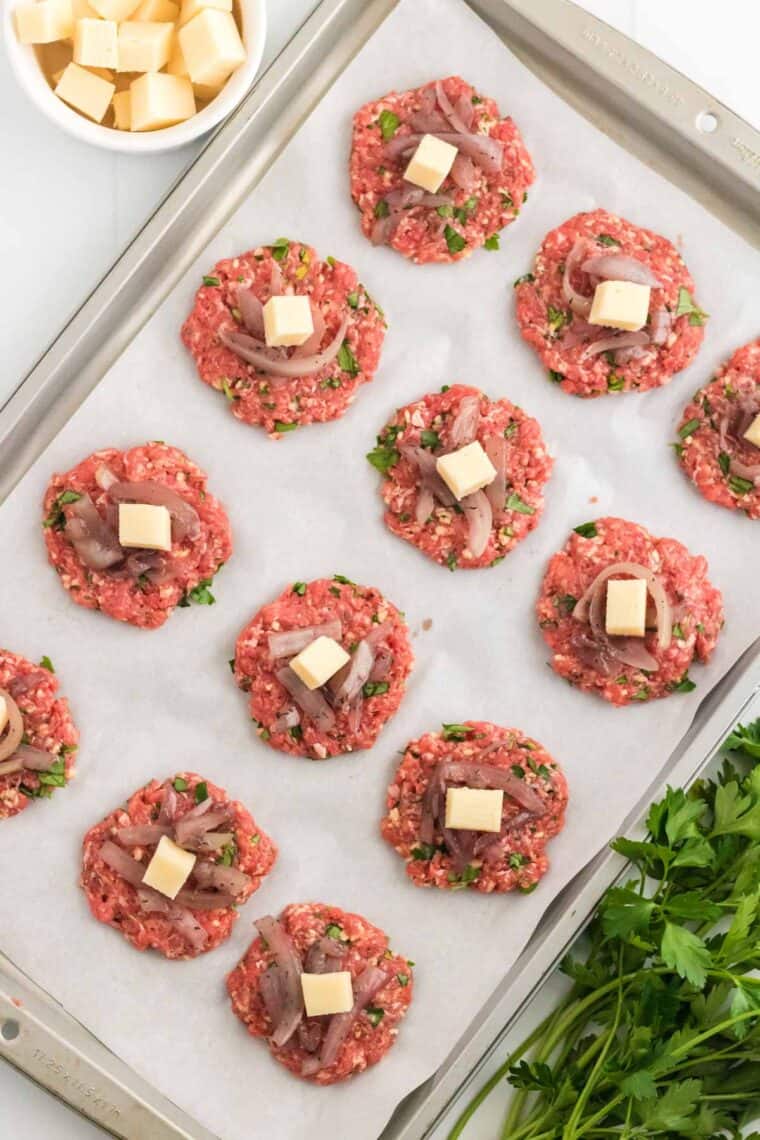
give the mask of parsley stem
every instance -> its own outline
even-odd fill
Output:
[[[595,1085],[596,1080],[603,1066],[610,1049],[615,1039],[620,1021],[622,1010],[624,988],[622,981],[623,944],[618,948],[618,970],[619,974],[617,996],[614,1018],[610,1027],[606,1034],[606,1039],[589,1077],[584,1081],[584,1086],[573,1109],[565,1130],[567,1140],[572,1140],[578,1132],[576,1128]]]

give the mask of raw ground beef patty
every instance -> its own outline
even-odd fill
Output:
[[[387,244],[417,263],[448,262],[463,259],[487,242],[490,249],[498,249],[499,231],[516,219],[534,177],[533,164],[513,119],[502,117],[495,101],[480,94],[461,78],[454,76],[401,93],[391,93],[362,107],[354,117],[350,170],[351,194],[361,213],[362,231],[376,244]],[[425,132],[438,136],[459,148],[454,165],[435,196],[428,194],[403,178],[409,159]]]
[[[387,794],[387,814],[380,824],[383,837],[406,860],[406,873],[416,886],[432,886],[449,890],[468,888],[484,893],[533,890],[550,865],[544,850],[548,841],[562,830],[568,795],[565,778],[557,764],[539,743],[515,729],[503,728],[487,722],[470,721],[442,726],[442,731],[429,733],[407,745]],[[449,787],[500,788],[504,791],[501,833],[444,828],[446,791]]]
[[[389,529],[450,570],[486,567],[500,562],[538,524],[544,505],[543,489],[554,464],[547,451],[538,422],[506,399],[491,400],[477,389],[456,383],[398,410],[378,436],[376,448],[366,457],[385,476],[381,491],[386,507],[384,518]],[[500,475],[486,489],[457,502],[435,470],[435,459],[478,439]]]
[[[668,696],[673,692],[690,692],[695,686],[687,674],[693,661],[707,663],[713,651],[724,620],[721,592],[709,582],[706,558],[693,555],[676,539],[652,537],[643,526],[617,518],[602,518],[575,528],[563,550],[553,556],[544,577],[537,605],[538,622],[552,653],[551,664],[554,671],[582,690],[596,693],[617,706]],[[650,585],[646,637],[607,637],[604,628],[604,581],[601,585],[601,628],[595,634],[587,614],[590,588],[606,568],[621,565],[610,577],[622,579],[639,576],[624,568],[633,564],[654,576],[667,602],[662,624],[671,632],[668,646],[659,645],[654,599]]]
[[[378,366],[386,328],[384,316],[350,266],[331,257],[321,261],[313,247],[281,238],[272,246],[263,246],[217,264],[203,280],[192,311],[182,327],[182,340],[193,356],[202,381],[224,394],[234,415],[245,423],[262,426],[274,440],[301,425],[337,419],[344,414],[362,385],[372,380]],[[311,302],[314,336],[297,348],[266,348],[261,307],[273,295],[307,295]],[[252,362],[240,357],[228,344],[237,343],[244,351],[253,350]],[[297,359],[303,360],[304,372],[298,371]],[[278,367],[291,375],[277,374]]]
[[[206,490],[207,474],[178,449],[157,441],[123,451],[112,448],[95,452],[68,472],[54,475],[45,493],[43,527],[48,556],[66,590],[78,605],[104,612],[115,619],[148,629],[160,627],[177,605],[211,604],[214,600],[208,589],[212,578],[231,555],[232,543],[229,520],[222,505]],[[165,501],[172,514],[172,550],[168,553],[120,548],[118,541],[118,501],[160,503],[167,492],[171,497]]]
[[[570,394],[589,397],[624,391],[643,391],[661,386],[690,364],[703,341],[705,316],[694,300],[694,283],[676,247],[665,238],[601,209],[574,216],[546,236],[537,254],[533,271],[515,282],[517,317],[523,338],[533,346],[554,381]],[[637,260],[639,273],[651,271],[659,284],[651,289],[649,316],[644,332],[655,339],[643,345],[632,342],[642,336],[589,325],[577,309],[587,307],[602,274],[594,275],[581,269],[587,258],[606,258],[605,276],[625,280],[625,262],[611,260],[621,258]]]
[[[67,700],[56,696],[59,686],[48,658],[43,658],[45,666],[39,666],[5,649],[0,649],[0,688],[8,703],[12,702],[21,718],[15,734],[21,729],[22,737],[18,747],[0,761],[0,821],[22,812],[36,798],[51,797],[56,787],[63,787],[74,774],[78,740],[78,732],[71,717]],[[10,719],[0,738],[0,746],[10,747],[13,725]]]
[[[163,783],[154,780],[134,794],[124,808],[117,809],[88,831],[84,839],[81,884],[94,917],[118,930],[138,950],[155,949],[169,959],[189,959],[214,949],[228,938],[237,919],[239,906],[257,890],[275,862],[278,850],[240,802],[230,799],[224,790],[194,774],[183,771]],[[197,854],[194,870],[174,902],[155,890],[139,885],[162,834],[167,834],[185,849]]]
[[[249,693],[250,711],[260,738],[276,749],[316,760],[371,747],[386,722],[395,714],[401,702],[413,660],[407,627],[400,612],[375,589],[354,584],[340,574],[333,578],[290,584],[276,600],[263,607],[239,635],[235,650],[234,677],[239,687]],[[352,655],[352,661],[323,687],[308,693],[287,663],[319,635],[330,636]]]
[[[760,449],[744,438],[744,434],[760,411],[760,339],[738,349],[710,382],[696,393],[684,411],[679,425],[676,452],[683,468],[706,499],[732,510],[742,510],[752,519],[760,518]]]
[[[227,984],[233,1011],[253,1037],[267,1038],[271,1054],[296,1076],[327,1086],[361,1072],[383,1059],[397,1038],[399,1024],[411,1003],[413,988],[412,963],[389,949],[387,934],[362,917],[325,904],[303,903],[287,906],[276,921],[269,916],[256,924],[268,937],[257,936],[236,968],[228,975]],[[351,1013],[318,1017],[298,1016],[284,1045],[274,1042],[283,1001],[280,965],[282,950],[294,955],[306,973],[347,971],[351,973],[355,1004]],[[295,1002],[301,993],[300,978],[294,969]]]

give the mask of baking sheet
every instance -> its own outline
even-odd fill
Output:
[[[703,502],[677,468],[668,447],[681,406],[733,347],[756,334],[753,287],[760,265],[759,253],[580,119],[527,72],[460,0],[402,0],[242,208],[0,510],[0,523],[11,557],[3,568],[2,643],[31,657],[52,656],[83,732],[77,783],[1,828],[0,857],[14,872],[0,891],[0,942],[4,951],[137,1070],[224,1139],[376,1136],[399,1099],[437,1066],[519,953],[549,900],[615,830],[683,734],[702,696],[754,637],[751,522]],[[388,315],[390,328],[380,372],[341,422],[292,433],[275,445],[231,418],[220,396],[200,385],[177,337],[197,285],[213,261],[285,233],[353,263]],[[229,506],[236,538],[236,554],[216,581],[217,606],[178,611],[162,630],[146,635],[70,605],[46,562],[38,528],[39,504],[50,471],[65,469],[95,448],[161,437],[184,448],[210,472],[212,489]],[[697,364],[661,392],[588,402],[570,398],[551,386],[513,325],[511,281],[528,268],[543,234],[575,211],[601,205],[679,240],[711,320]],[[572,690],[550,672],[532,608],[545,562],[576,523],[606,512],[628,517],[706,554],[726,598],[727,626],[711,666],[694,668],[695,693],[618,711]],[[540,175],[522,215],[504,235],[501,252],[480,252],[461,265],[417,267],[364,241],[347,189],[346,164],[352,111],[371,97],[457,71],[497,99],[522,128]],[[142,783],[182,767],[196,768],[246,802],[281,847],[280,861],[221,949],[189,964],[138,954],[112,931],[93,922],[75,885],[82,832]],[[517,725],[543,742],[565,766],[572,795],[566,830],[551,846],[552,870],[533,896],[492,898],[415,890],[376,831],[387,783],[405,741],[440,723],[468,717]],[[287,582],[335,572],[378,586],[407,613],[418,660],[406,700],[372,752],[316,765],[276,754],[256,739],[226,665],[240,627]],[[541,526],[502,564],[490,572],[448,574],[384,531],[375,473],[363,458],[394,406],[458,379],[511,398],[539,418],[557,459]],[[417,961],[416,1001],[388,1059],[353,1083],[327,1091],[300,1084],[279,1068],[228,1012],[222,979],[248,945],[253,917],[305,898],[359,910],[388,930],[396,948]]]

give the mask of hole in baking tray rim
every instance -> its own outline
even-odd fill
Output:
[[[719,125],[719,118],[713,111],[703,110],[697,114],[695,122],[698,130],[703,133],[708,134],[714,133],[717,129]]]
[[[12,1042],[18,1038],[20,1034],[20,1026],[19,1022],[13,1019],[6,1019],[0,1025],[0,1036],[7,1042]]]

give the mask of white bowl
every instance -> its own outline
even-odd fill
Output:
[[[178,148],[210,131],[239,104],[251,86],[261,63],[266,35],[266,15],[265,0],[240,0],[240,11],[242,15],[242,37],[248,54],[245,63],[232,75],[218,95],[198,113],[188,120],[173,126],[150,132],[125,132],[97,124],[75,111],[55,95],[44,75],[32,46],[21,44],[17,38],[13,10],[17,5],[29,0],[7,0],[3,7],[3,36],[12,68],[21,85],[38,108],[55,124],[77,138],[103,148],[132,154],[153,153]]]

